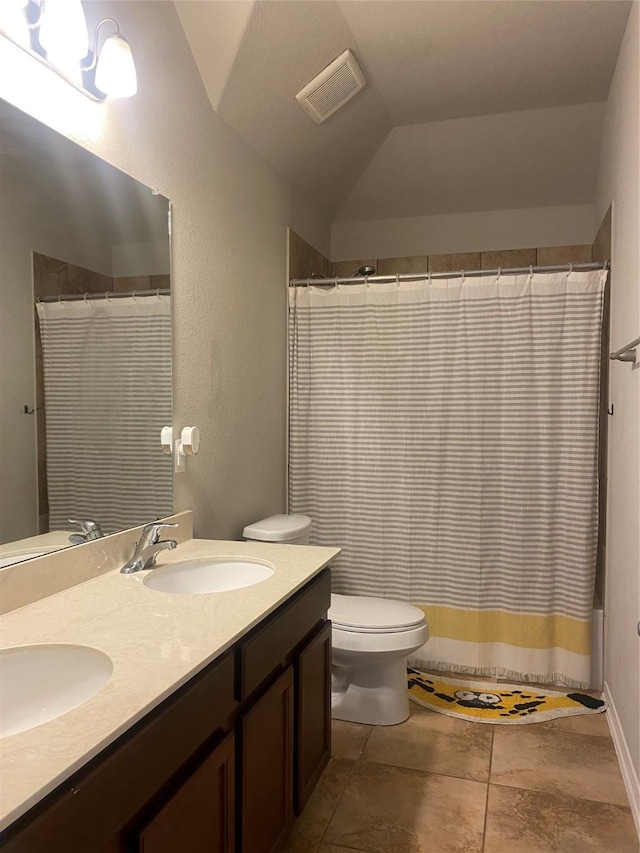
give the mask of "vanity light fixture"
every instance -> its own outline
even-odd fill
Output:
[[[86,57],[88,50],[88,37],[87,26],[81,0],[45,0],[41,4],[37,21],[31,25],[37,32],[38,41],[48,58],[58,59],[65,64],[82,60]]]
[[[135,66],[129,43],[120,31],[117,21],[112,18],[105,18],[98,23],[95,30],[91,61],[88,66],[83,66],[83,72],[90,72],[95,69],[95,86],[108,97],[119,98],[124,98],[132,96],[137,93],[137,78]],[[115,32],[108,36],[105,40],[100,51],[98,51],[98,41],[100,29],[104,24],[112,24],[115,28]]]
[[[134,61],[129,44],[114,18],[106,18],[98,22],[94,32],[91,49],[88,43],[87,25],[81,0],[2,0],[0,11],[0,33],[92,99],[97,101],[107,98],[127,98],[137,92],[137,79]],[[115,31],[106,36],[100,48],[99,39],[104,25],[111,25]]]
[[[28,49],[30,42],[30,33],[25,11],[28,4],[28,0],[6,0],[0,6],[0,30],[6,37],[19,46],[24,49]]]

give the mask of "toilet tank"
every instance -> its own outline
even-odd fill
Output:
[[[243,531],[243,539],[248,540],[263,541],[284,544],[308,545],[311,526],[311,520],[307,515],[284,514],[277,514],[246,526]]]

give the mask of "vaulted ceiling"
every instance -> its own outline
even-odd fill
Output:
[[[593,199],[606,100],[630,7],[626,0],[258,0],[180,0],[175,4],[214,110],[303,195],[337,220],[379,219],[430,214],[586,203]],[[313,123],[294,100],[297,92],[348,47],[354,52],[367,78],[366,88],[320,126]]]

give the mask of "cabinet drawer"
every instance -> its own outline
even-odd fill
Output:
[[[88,765],[68,780],[0,837],[2,853],[34,853],[41,850],[50,853],[85,853],[113,845],[123,826],[132,820],[143,808],[153,807],[154,798],[166,781],[180,776],[183,766],[216,734],[229,729],[236,706],[233,699],[233,655],[229,654],[211,665],[152,712],[130,731],[116,741]]]
[[[325,618],[330,605],[331,582],[329,569],[325,570],[313,580],[291,601],[286,604],[268,619],[266,624],[257,628],[237,646],[237,666],[236,699],[242,702],[273,673],[290,662],[297,647]]]

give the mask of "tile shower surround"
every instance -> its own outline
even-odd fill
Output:
[[[345,277],[364,264],[375,266],[378,274],[383,275],[408,274],[435,272],[457,272],[462,269],[470,271],[476,270],[551,265],[570,263],[584,263],[592,261],[592,245],[583,245],[548,247],[493,251],[375,259],[363,259],[335,262],[331,264],[331,277]]]

